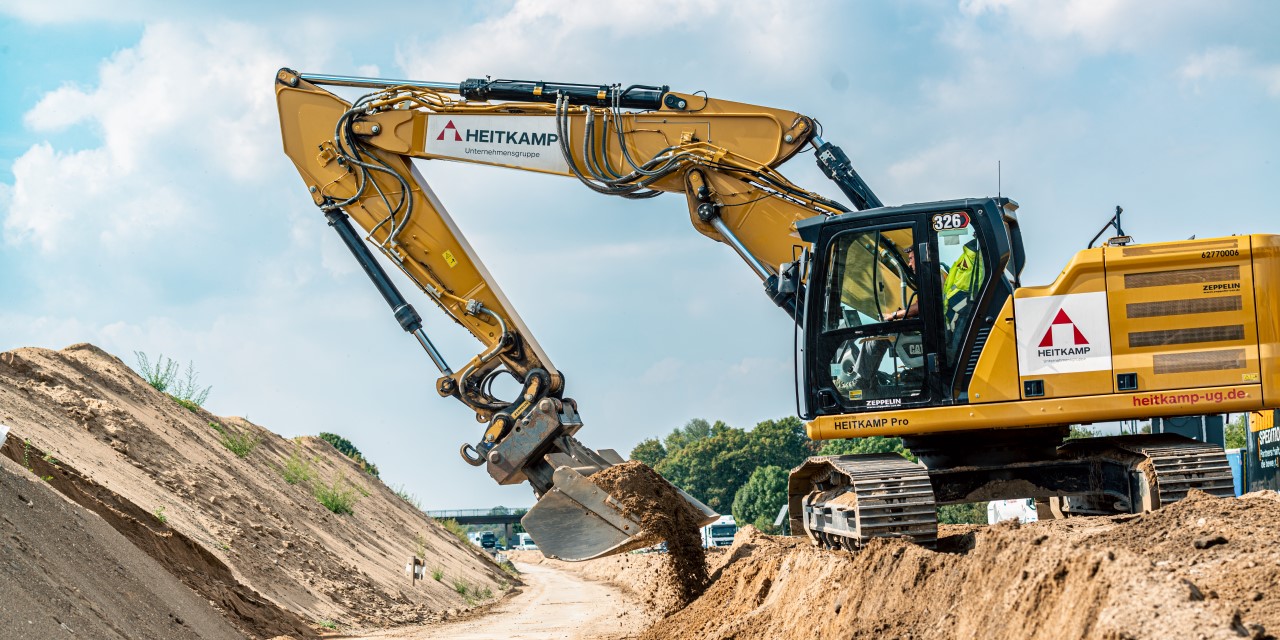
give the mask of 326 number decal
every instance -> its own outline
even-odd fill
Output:
[[[970,220],[968,215],[963,212],[950,212],[952,213],[935,214],[932,218],[932,226],[933,230],[938,231],[966,228],[969,224]]]

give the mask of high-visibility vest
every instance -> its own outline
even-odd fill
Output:
[[[967,300],[974,292],[974,288],[982,282],[983,276],[983,267],[981,257],[977,250],[976,242],[972,241],[964,246],[960,256],[952,265],[943,283],[943,290],[944,312],[960,311],[956,306],[964,306],[957,304]]]

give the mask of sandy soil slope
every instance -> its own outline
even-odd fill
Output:
[[[11,639],[86,638],[114,640],[198,637],[213,640],[231,640],[243,638],[207,601],[188,589],[150,557],[140,551],[101,518],[65,498],[18,463],[0,457],[0,636]]]
[[[84,343],[59,351],[29,348],[0,353],[0,421],[13,428],[2,452],[12,460],[25,460],[56,489],[98,514],[187,585],[217,606],[240,630],[255,636],[313,636],[320,621],[332,621],[343,627],[375,627],[432,620],[448,609],[464,610],[478,603],[472,594],[488,589],[496,598],[514,581],[481,552],[461,542],[317,437],[289,441],[245,420],[189,411],[150,387],[118,358]],[[287,484],[280,471],[290,456],[306,461],[317,482],[333,483],[338,477],[360,495],[351,515],[335,515],[316,502],[307,483]],[[259,437],[261,443],[245,457],[238,457],[220,442],[221,435],[210,423],[218,423],[225,432]],[[425,558],[427,570],[440,569],[443,580],[426,579],[411,585],[403,567],[413,553]],[[459,582],[470,587],[466,597],[454,588]]]

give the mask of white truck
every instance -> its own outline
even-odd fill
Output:
[[[734,537],[738,528],[732,515],[726,515],[720,517],[714,522],[701,529],[702,544],[704,548],[725,547],[732,545]]]
[[[1011,499],[990,501],[987,506],[988,524],[994,524],[1007,520],[1017,520],[1021,523],[1036,522],[1038,518],[1034,499]]]
[[[518,533],[516,536],[515,543],[513,548],[517,550],[537,550],[538,548],[529,533]]]

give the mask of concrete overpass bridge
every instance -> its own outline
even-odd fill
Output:
[[[484,525],[489,524],[502,526],[505,540],[510,544],[514,540],[513,528],[528,510],[527,508],[514,508],[497,507],[486,509],[430,510],[424,512],[435,520],[453,520],[462,525]]]

